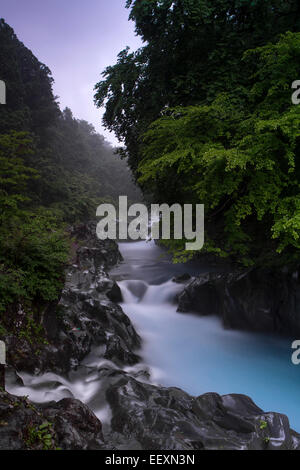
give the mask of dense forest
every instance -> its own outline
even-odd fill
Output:
[[[96,85],[95,101],[99,107],[106,105],[104,124],[126,144],[123,150],[141,186],[150,199],[156,202],[205,204],[206,240],[205,249],[224,257],[229,257],[245,265],[293,265],[298,263],[300,243],[299,154],[300,108],[292,104],[292,83],[300,77],[300,3],[296,0],[220,0],[212,2],[208,0],[127,0],[127,7],[136,26],[136,32],[143,40],[144,46],[134,53],[127,48],[120,52],[117,63],[104,71],[103,80]],[[168,244],[178,260],[189,256],[184,250],[184,242],[172,241]]]
[[[7,104],[0,109],[0,306],[2,330],[14,328],[13,315],[6,315],[9,310],[27,309],[30,329],[44,303],[57,299],[64,279],[64,267],[70,256],[70,240],[67,227],[94,217],[96,207],[103,201],[115,201],[120,194],[127,194],[132,201],[140,197],[132,181],[131,170],[149,202],[205,204],[206,241],[205,250],[247,265],[297,265],[300,244],[299,153],[300,108],[292,103],[292,83],[300,77],[300,7],[297,1],[272,0],[200,2],[196,0],[128,1],[126,6],[145,45],[133,53],[127,48],[120,52],[117,63],[104,71],[102,80],[95,87],[95,104],[99,107],[105,106],[104,125],[118,137],[123,146],[118,150],[119,155],[89,123],[74,118],[70,109],[60,110],[58,100],[53,94],[53,78],[47,66],[43,64],[19,41],[11,27],[2,19],[0,23],[0,78],[7,84]],[[193,253],[184,251],[185,240],[165,241],[177,260],[187,259]]]
[[[151,451],[151,463],[156,454],[158,465],[163,457],[196,457],[201,450],[300,450],[300,413],[298,403],[300,352],[300,106],[300,0],[121,0],[114,2],[91,0],[88,5],[53,2],[8,5],[5,13],[34,44],[43,44],[43,52],[60,68],[61,84],[85,91],[93,73],[94,103],[100,122],[121,144],[115,149],[90,123],[73,114],[75,104],[63,110],[56,95],[52,73],[19,39],[4,19],[0,19],[0,86],[4,84],[6,99],[0,96],[0,450],[103,450],[104,464],[144,465],[148,460],[121,456],[127,448],[132,456],[144,450]],[[116,206],[116,225],[130,228],[127,242],[119,229],[107,235],[118,240],[100,240],[97,209],[102,202]],[[156,233],[137,202],[160,205],[162,232],[167,238],[175,227],[171,240],[154,240],[142,234],[144,226]],[[178,204],[184,209],[183,228],[202,242],[202,210],[205,205],[205,238],[203,250],[189,251],[175,221]],[[118,197],[126,195],[131,206],[124,223]],[[116,56],[115,44],[125,47],[126,41],[140,46],[136,51],[126,47]],[[99,64],[110,56],[113,63],[104,69]],[[187,217],[186,204],[193,207],[193,217]],[[109,208],[105,227],[112,228]],[[73,83],[70,71],[76,72],[81,69]],[[130,225],[135,211],[141,214]],[[123,11],[129,13],[129,25]]]
[[[74,118],[70,109],[61,110],[52,89],[53,79],[50,70],[43,64],[19,41],[11,27],[2,19],[0,23],[0,64],[1,78],[7,85],[7,104],[0,107],[0,333],[11,331],[18,335],[37,335],[39,314],[45,303],[57,299],[64,281],[64,268],[70,257],[71,240],[67,230],[69,226],[95,217],[97,205],[105,201],[115,201],[119,195],[128,195],[129,199],[136,200],[139,196],[126,162],[116,156],[114,150],[88,122]],[[19,329],[14,313],[22,309],[27,313],[27,321]]]

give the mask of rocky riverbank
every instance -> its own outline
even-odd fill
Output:
[[[107,271],[122,259],[115,242],[102,242],[96,239],[94,223],[73,230],[74,241],[74,260],[67,270],[65,287],[58,305],[53,305],[44,311],[43,322],[48,341],[37,353],[28,343],[7,337],[9,373],[17,381],[21,381],[14,371],[25,371],[36,375],[47,372],[55,372],[69,378],[81,369],[101,382],[99,400],[108,404],[111,411],[111,421],[109,426],[102,429],[101,422],[87,406],[72,397],[59,401],[35,405],[25,398],[19,398],[5,392],[0,392],[0,449],[109,449],[190,450],[213,449],[300,449],[300,436],[290,429],[288,418],[281,414],[262,411],[245,395],[232,395],[220,396],[212,392],[195,398],[177,388],[167,388],[151,384],[148,371],[128,367],[138,363],[141,340],[130,321],[118,304],[121,299],[121,293],[117,284],[109,278]],[[187,282],[178,304],[184,309],[202,305],[200,313],[214,313],[216,299],[213,279],[224,282],[217,274],[190,280],[186,277],[178,281]],[[92,369],[80,363],[95,347],[105,363]]]
[[[131,324],[129,319],[116,302],[121,301],[121,293],[117,284],[108,277],[107,270],[120,261],[121,257],[117,244],[111,241],[101,241],[96,238],[96,224],[91,223],[77,227],[71,231],[71,235],[74,239],[74,256],[73,263],[67,268],[65,285],[58,303],[48,305],[43,314],[42,323],[45,334],[45,341],[42,346],[34,344],[26,339],[8,335],[5,339],[8,355],[8,364],[12,366],[17,370],[38,374],[49,371],[59,373],[66,373],[73,368],[79,365],[80,361],[90,353],[93,346],[98,345],[103,345],[103,356],[123,365],[136,363],[140,358],[133,352],[140,346],[140,339]]]
[[[88,407],[79,401],[74,399],[66,399],[62,400],[58,403],[47,404],[45,408],[37,406],[32,403],[26,398],[16,397],[2,391],[0,394],[0,450],[72,450],[91,449],[95,450],[104,448],[104,441],[101,423],[94,414]]]
[[[294,337],[300,334],[300,285],[298,272],[290,273],[282,270],[255,269],[223,273],[208,273],[192,279],[187,283],[183,292],[178,296],[178,312],[192,311],[204,315],[218,315],[222,318],[224,326],[232,329],[258,331],[272,333],[272,332]]]
[[[242,395],[230,395],[220,396],[214,393],[210,393],[194,398],[178,388],[164,388],[145,383],[121,371],[103,369],[99,371],[105,384],[106,396],[112,411],[111,434],[105,437],[117,449],[183,450],[227,450],[300,449],[300,435],[290,429],[288,418],[284,415],[276,413],[265,413],[255,405],[249,397]]]
[[[257,407],[248,396],[231,394],[223,396],[213,393],[209,393],[194,398],[178,388],[167,388],[153,385],[147,382],[147,374],[140,373],[134,374],[112,367],[100,367],[97,373],[102,385],[102,394],[110,406],[112,415],[110,428],[104,432],[100,421],[90,409],[78,400],[71,398],[65,398],[57,403],[53,402],[37,405],[24,398],[15,397],[5,392],[0,392],[0,449],[57,449],[122,450],[282,450],[300,450],[300,435],[290,429],[289,421],[286,416],[278,413],[266,412]]]

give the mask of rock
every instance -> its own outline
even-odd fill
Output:
[[[232,273],[227,276],[224,284],[222,300],[222,316],[224,324],[227,328],[246,329],[260,331],[286,333],[281,328],[278,315],[281,301],[282,291],[280,284],[284,282],[283,278],[280,280],[275,273],[258,270],[250,270],[240,273]],[[289,318],[286,318],[287,323]]]
[[[116,243],[110,240],[102,241],[96,238],[96,224],[91,223],[71,229],[71,235],[77,239],[74,250],[74,263],[67,268],[65,285],[58,305],[53,303],[48,305],[43,314],[42,322],[46,333],[47,344],[32,344],[25,338],[21,338],[11,335],[6,337],[8,363],[18,370],[38,374],[50,371],[65,375],[71,368],[77,367],[82,360],[89,354],[94,346],[104,345],[104,356],[116,361],[117,365],[134,365],[139,359],[134,351],[140,347],[140,339],[128,318],[117,303],[122,301],[121,291],[116,282],[110,279],[106,270],[122,259]]]
[[[101,423],[98,419],[87,407],[79,401],[74,399],[65,399],[57,403],[48,404],[46,409],[37,406],[29,402],[27,398],[16,397],[5,392],[0,392],[0,450],[53,450],[59,448],[64,450],[89,449],[91,450],[104,448],[104,443]]]
[[[118,303],[123,301],[123,299],[120,287],[118,286],[116,282],[108,278],[104,278],[98,283],[97,290],[97,291],[101,293],[106,295],[112,302]]]
[[[185,283],[191,279],[191,275],[187,273],[183,274],[179,276],[173,278],[172,280],[175,284],[176,283],[180,284]]]
[[[300,435],[290,429],[288,418],[284,415],[270,412],[265,414],[249,397],[242,395],[229,395],[221,396],[212,392],[198,397],[192,397],[178,388],[164,388],[140,382],[122,371],[104,369],[102,373],[102,379],[105,384],[107,398],[112,410],[111,432],[107,437],[108,442],[118,449],[125,448],[130,450],[139,445],[141,449],[148,450],[227,450],[300,449]]]
[[[179,312],[196,312],[204,316],[207,315],[219,314],[221,302],[218,288],[220,279],[219,279],[218,275],[211,273],[207,273],[191,280],[185,288],[183,292],[178,296],[178,300],[179,304],[178,309]]]
[[[54,427],[59,445],[62,449],[71,450],[99,450],[103,448],[104,442],[102,431],[102,426],[99,420],[89,408],[78,400],[66,398],[59,402],[46,407],[44,414],[50,422],[54,422]]]
[[[221,396],[215,393],[208,393],[194,398],[178,388],[168,388],[152,385],[147,382],[147,371],[142,370],[133,374],[107,366],[101,366],[97,372],[101,385],[97,399],[99,403],[109,402],[112,415],[111,426],[106,428],[104,437],[101,423],[91,410],[79,401],[72,398],[65,398],[57,403],[52,402],[37,406],[32,403],[26,398],[19,398],[4,392],[0,392],[0,450],[44,449],[87,450],[217,450],[228,450],[300,450],[300,435],[290,429],[288,418],[284,415],[271,412],[265,413],[246,395],[229,395]]]
[[[92,379],[101,385],[89,404],[109,404],[112,412],[111,427],[103,438],[101,423],[86,405],[69,396],[57,403],[51,402],[38,407],[24,398],[18,398],[0,391],[0,449],[52,449],[183,450],[221,449],[250,450],[276,449],[285,450],[300,450],[300,435],[291,430],[288,419],[285,415],[271,412],[265,413],[247,396],[210,393],[194,398],[178,388],[168,388],[151,385],[149,371],[130,368],[130,374],[116,368],[135,365],[139,360],[136,350],[140,347],[140,339],[128,317],[117,303],[122,300],[120,289],[108,276],[106,270],[121,259],[115,242],[101,242],[95,238],[95,224],[72,229],[77,239],[73,262],[66,272],[66,281],[59,304],[49,304],[43,314],[43,323],[49,343],[36,350],[25,338],[7,337],[8,362],[23,371],[38,373],[50,371],[68,375],[68,379],[72,380],[73,369],[82,367],[83,376],[89,368],[80,363],[97,345],[97,357],[111,361],[92,370]],[[248,328],[266,331],[300,331],[298,310],[299,286],[297,276],[290,276],[282,272],[275,274],[267,271],[249,270],[241,272],[205,274],[189,280],[185,275],[173,280],[180,283],[188,282],[179,296],[179,310],[193,311],[203,315],[217,314],[222,316],[225,325],[232,328]],[[133,281],[131,287],[137,296],[143,296],[146,288],[141,282]],[[60,385],[55,378],[46,385],[48,392]],[[18,376],[10,369],[11,380],[17,382]]]
[[[119,336],[111,336],[108,341],[106,351],[103,358],[110,360],[115,363],[120,365],[125,364],[133,365],[140,361],[140,357],[133,353],[122,340]]]
[[[77,250],[76,254],[75,263],[84,261],[85,255],[81,253],[80,248],[78,250],[78,246],[83,246],[92,250],[97,251],[96,262],[97,266],[101,266],[105,269],[109,269],[121,261],[122,261],[122,257],[118,249],[118,246],[116,242],[111,240],[107,240],[103,241],[98,239],[96,236],[96,229],[97,223],[92,221],[86,224],[82,224],[71,228],[70,233],[72,237],[75,237],[76,241]]]
[[[235,329],[241,329],[265,332],[275,332],[284,335],[300,335],[300,286],[298,275],[287,273],[282,270],[271,270],[258,268],[228,273],[211,273],[200,276],[192,280],[178,297],[178,312],[192,311],[204,315],[218,314],[222,318],[225,327]]]

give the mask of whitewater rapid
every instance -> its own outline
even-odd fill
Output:
[[[300,388],[300,368],[291,363],[291,341],[280,336],[225,330],[218,317],[201,317],[193,313],[187,314],[177,313],[176,296],[184,287],[171,281],[173,276],[188,272],[192,274],[212,270],[210,266],[184,265],[173,265],[168,258],[162,256],[162,251],[153,243],[140,242],[120,245],[120,250],[125,260],[124,264],[114,270],[113,274],[118,277],[124,300],[122,307],[143,339],[142,358],[154,372],[155,381],[166,386],[176,386],[193,395],[198,395],[208,392],[216,392],[220,394],[239,393],[249,395],[263,410],[280,412],[288,415],[292,426],[300,432],[300,408],[298,404],[298,395]]]
[[[122,308],[131,320],[142,339],[142,348],[139,354],[143,360],[137,366],[124,368],[128,373],[148,369],[151,383],[178,387],[193,395],[198,395],[208,392],[216,392],[220,394],[239,393],[248,395],[265,411],[274,411],[287,414],[294,429],[300,431],[300,409],[298,405],[298,392],[300,384],[300,370],[291,363],[291,341],[276,336],[225,330],[219,318],[215,317],[201,317],[192,313],[186,314],[177,313],[176,296],[185,286],[172,282],[173,277],[187,272],[193,275],[217,268],[191,263],[184,265],[174,265],[161,249],[152,242],[120,243],[120,250],[125,260],[109,274],[119,283],[123,297]],[[94,349],[77,370],[64,377],[49,373],[36,377],[25,374],[20,374],[25,385],[19,385],[12,381],[7,384],[8,391],[17,395],[28,395],[32,401],[39,403],[70,397],[75,397],[87,404],[105,424],[109,424],[111,413],[106,401],[98,371],[101,366],[118,367],[100,358],[103,353],[101,347]]]

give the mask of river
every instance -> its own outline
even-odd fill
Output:
[[[120,250],[126,262],[113,271],[113,276],[126,279],[119,281],[125,302],[121,305],[143,339],[142,355],[145,362],[151,366],[154,380],[166,386],[177,386],[193,395],[199,395],[207,392],[248,394],[264,411],[275,411],[287,414],[293,427],[300,432],[300,408],[298,402],[300,386],[300,369],[291,363],[291,341],[278,336],[244,332],[225,330],[219,318],[177,313],[177,308],[174,299],[183,286],[171,282],[172,276],[187,272],[194,274],[199,271],[199,266],[173,265],[167,257],[162,257],[162,250],[153,243],[139,242],[120,244]],[[210,270],[208,266],[203,266],[202,271]]]
[[[220,319],[216,317],[202,317],[192,313],[178,313],[175,298],[184,287],[171,281],[174,276],[188,272],[192,275],[213,269],[208,266],[201,266],[190,263],[183,265],[174,265],[161,249],[152,242],[143,242],[121,243],[119,247],[125,261],[111,271],[111,277],[117,280],[123,295],[122,308],[131,320],[143,341],[141,350],[142,362],[135,369],[148,367],[151,373],[151,382],[167,386],[176,386],[193,395],[198,395],[208,392],[216,392],[220,394],[239,393],[248,395],[265,411],[274,411],[287,414],[294,429],[300,432],[300,408],[298,404],[298,394],[300,387],[300,376],[298,367],[291,363],[291,341],[277,336],[228,330],[224,329]],[[30,399],[38,403],[73,396],[88,404],[103,422],[109,422],[110,411],[101,392],[101,382],[97,375],[97,370],[103,362],[97,355],[97,349],[84,360],[81,367],[66,378],[53,374],[47,374],[37,377],[21,374],[25,386],[8,384],[9,391],[18,395],[28,395]]]

